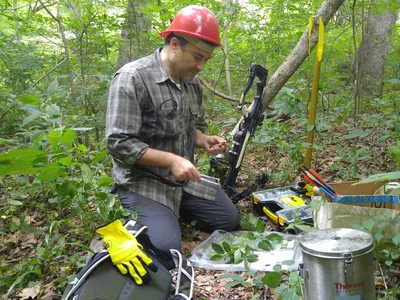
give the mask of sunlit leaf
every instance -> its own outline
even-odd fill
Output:
[[[76,135],[76,133],[72,130],[68,128],[66,129],[65,129],[60,138],[60,141],[66,145],[70,148],[72,147],[73,140],[75,139]]]
[[[85,165],[87,164],[82,164],[81,166],[82,178],[85,183],[91,183],[93,179],[93,173],[89,166]]]
[[[262,280],[263,283],[270,288],[275,288],[279,286],[282,280],[280,274],[277,272],[270,272],[263,276],[261,280]]]
[[[58,162],[66,166],[70,166],[72,163],[74,158],[71,156],[66,156],[68,157],[64,157],[58,160]]]
[[[105,159],[107,155],[107,151],[106,150],[102,150],[104,151],[101,151],[97,153],[96,154],[93,160],[93,163],[98,163]]]
[[[352,185],[356,185],[368,183],[379,181],[389,181],[393,180],[398,179],[400,178],[400,171],[395,171],[393,172],[383,173],[375,174],[354,184]]]
[[[52,163],[48,165],[39,173],[39,174],[36,178],[37,180],[48,181],[54,180],[60,177],[66,176],[67,174],[64,169],[65,168],[61,167],[58,163]]]
[[[47,93],[49,97],[53,96],[57,93],[58,89],[58,83],[57,76],[50,84],[48,87],[47,92]]]
[[[38,106],[40,104],[40,100],[37,96],[29,94],[24,94],[18,98],[21,103],[27,105]]]
[[[58,149],[58,142],[62,134],[62,131],[60,130],[53,130],[49,132],[48,136],[48,140],[53,149]]]
[[[108,176],[106,175],[102,176],[98,181],[98,185],[101,186],[108,186],[114,182],[114,180]]]

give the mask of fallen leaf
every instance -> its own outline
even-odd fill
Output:
[[[41,283],[38,283],[32,287],[28,287],[23,289],[18,295],[18,296],[22,298],[19,300],[26,300],[32,298],[32,299],[36,298],[39,293],[40,289]]]
[[[36,245],[37,241],[33,233],[27,233],[22,239],[21,248],[23,249],[28,248],[32,248]]]

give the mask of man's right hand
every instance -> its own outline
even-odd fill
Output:
[[[157,149],[148,148],[137,162],[138,164],[143,165],[155,166],[170,169],[177,181],[191,180],[200,182],[201,180],[200,174],[194,165],[188,160],[182,157],[172,153],[156,150]]]
[[[201,182],[201,179],[200,174],[194,165],[188,160],[182,157],[175,155],[175,156],[171,162],[169,167],[172,173],[175,177],[177,181],[181,181],[190,180]]]

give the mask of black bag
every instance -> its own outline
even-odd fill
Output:
[[[137,239],[139,243],[143,246],[143,250],[153,261],[158,268],[158,272],[153,272],[146,267],[151,279],[149,283],[138,286],[129,273],[123,276],[113,264],[107,250],[103,250],[93,255],[87,264],[78,274],[74,281],[69,283],[63,295],[62,300],[137,300],[141,299],[146,300],[192,300],[194,276],[193,268],[190,263],[179,251],[172,249],[170,251],[178,271],[175,296],[170,296],[172,280],[172,276],[162,262],[162,252],[153,246],[147,234],[145,233],[146,227],[139,226],[133,221],[129,221],[125,226]],[[135,227],[140,229],[135,231]]]

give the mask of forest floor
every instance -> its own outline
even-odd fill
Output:
[[[230,300],[239,299],[243,300],[268,299],[278,299],[268,287],[245,287],[241,285],[229,288],[225,287],[229,279],[216,279],[220,275],[226,273],[226,271],[207,270],[195,267],[195,276],[194,293],[195,299],[222,300]],[[40,233],[27,230],[23,231],[11,231],[4,233],[0,233],[0,280],[6,280],[1,275],[8,266],[30,260],[35,259],[34,250],[43,245],[43,240],[47,238],[44,232]],[[372,135],[357,142],[356,148],[367,146],[373,148],[373,156],[365,160],[361,160],[355,165],[350,162],[342,165],[341,174],[350,174],[357,167],[356,179],[361,179],[370,175],[398,168],[387,153],[386,147],[394,140],[389,140],[384,143],[377,142],[377,138]],[[247,185],[257,170],[271,170],[284,169],[292,164],[287,156],[276,153],[274,147],[263,148],[249,145],[238,181],[238,188],[242,189]],[[18,299],[22,300],[37,299],[49,300],[54,299],[60,299],[58,286],[61,274],[71,274],[69,270],[65,269],[64,262],[66,258],[60,257],[59,261],[54,263],[47,269],[41,270],[42,282],[38,282],[34,285],[24,287],[10,294],[9,299]],[[336,149],[355,148],[350,146],[351,140],[342,140],[340,144],[332,139],[325,139],[323,149],[316,152],[312,162],[315,170],[329,182],[339,182],[345,179],[330,167],[337,159]],[[189,224],[182,223],[182,230],[183,236],[182,245],[183,253],[190,258],[192,249],[208,238],[209,234],[198,230]],[[35,210],[26,209],[24,222],[28,228],[39,227],[46,222],[47,215],[57,213],[52,211],[49,206],[44,205],[40,211],[36,206]],[[389,268],[383,268],[384,278],[390,290],[400,279],[400,264],[396,263]],[[237,205],[242,216],[251,212],[251,203],[249,199],[245,199]],[[348,123],[348,127],[344,126],[332,129],[337,134],[344,136],[348,134],[353,127]],[[289,183],[282,179],[282,181],[276,180],[267,184],[268,189],[281,186]],[[382,297],[385,290],[381,279],[377,284],[378,295]],[[268,221],[264,231],[275,231],[276,227]],[[8,196],[11,191],[2,194],[0,190],[0,204]],[[0,218],[0,227],[9,226],[8,221]],[[299,181],[298,174],[293,174],[292,184]],[[236,272],[246,280],[248,275],[244,272]],[[20,222],[20,218],[15,218],[15,222]],[[37,297],[39,289],[41,297]],[[66,236],[67,241],[72,236]],[[38,270],[32,270],[33,274]]]
[[[332,135],[324,138],[324,148],[314,152],[312,164],[314,169],[328,182],[344,182],[343,173],[351,177],[356,166],[358,172],[352,180],[359,180],[369,176],[390,170],[396,170],[396,166],[387,154],[387,144],[378,142],[379,137],[372,135],[366,138],[358,140],[356,148],[360,149],[365,146],[373,148],[373,157],[364,161],[360,160],[354,166],[350,163],[342,165],[340,173],[331,167],[338,160],[337,149],[351,149],[352,140],[340,139],[340,144]],[[228,271],[218,271],[195,268],[196,276],[194,294],[196,299],[201,298],[212,300],[224,300],[241,299],[245,300],[262,299],[270,299],[277,300],[278,297],[274,291],[265,286],[248,288],[241,285],[228,288],[224,287],[231,279],[216,279]],[[273,147],[268,149],[260,149],[250,144],[245,156],[242,166],[242,171],[238,177],[237,183],[239,191],[247,186],[257,170],[272,172],[277,169],[283,169],[290,166],[290,159],[284,155],[275,155]],[[400,283],[400,262],[398,261],[390,267],[381,264],[384,277],[377,273],[376,278],[377,297],[383,299],[400,299],[400,292],[392,298],[383,298],[387,294],[385,286],[391,291],[395,285]],[[184,254],[190,257],[192,249],[206,239],[210,235],[200,231],[187,224],[183,224],[182,228],[183,234],[182,248]],[[344,137],[350,133],[354,125],[349,122],[332,129],[336,135]],[[243,199],[237,206],[242,216],[252,212],[252,204],[250,199]],[[275,188],[289,185],[285,180],[266,183],[266,188]],[[266,218],[262,219],[266,221],[265,231],[277,231],[276,225]],[[294,174],[291,184],[297,183],[302,179],[298,174]],[[249,277],[245,272],[233,272],[241,275],[245,281]],[[388,143],[393,143],[389,138]]]

